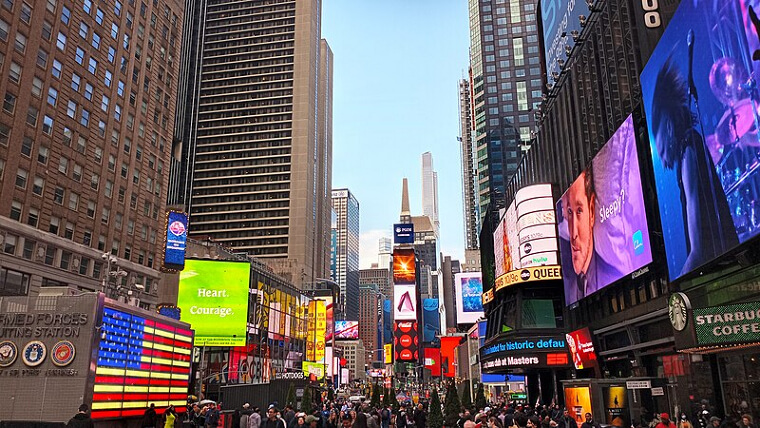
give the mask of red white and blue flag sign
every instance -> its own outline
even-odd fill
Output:
[[[92,408],[92,419],[116,418],[142,415],[146,408],[152,403],[160,414],[170,404],[175,405],[178,412],[184,411],[187,397],[193,336],[192,331],[179,328],[154,320],[106,307],[104,311],[97,361]]]

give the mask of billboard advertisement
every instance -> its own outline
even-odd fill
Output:
[[[552,74],[560,72],[558,60],[566,60],[566,47],[572,47],[574,43],[572,32],[582,30],[579,19],[581,15],[588,17],[591,13],[585,1],[569,0],[542,0],[540,3],[544,45],[547,75],[547,82],[553,82]]]
[[[457,314],[457,324],[471,324],[476,322],[484,316],[483,302],[482,300],[483,290],[482,277],[480,272],[471,272],[467,273],[460,273],[455,275],[455,289]]]
[[[393,339],[392,320],[392,308],[393,301],[389,299],[383,300],[383,343],[387,344],[392,343]]]
[[[579,424],[585,423],[585,413],[592,413],[590,391],[589,387],[582,386],[584,387],[564,387],[565,397],[565,401],[567,409],[571,417]]]
[[[413,362],[418,361],[419,357],[419,335],[417,322],[413,321],[394,321],[394,341],[393,345],[394,353],[394,361]]]
[[[755,59],[760,45],[756,26],[750,18],[754,0],[706,0],[698,2],[681,2],[641,75],[642,95],[647,118],[654,173],[669,275],[671,281],[691,272],[757,235],[760,230],[760,214],[758,198],[760,191],[760,166],[756,154],[760,141],[757,129],[758,120],[756,80],[760,67]]]
[[[388,343],[388,344],[383,345],[384,351],[384,363],[387,364],[392,364],[393,362],[393,351],[392,344]]]
[[[413,244],[415,239],[414,232],[414,225],[410,223],[400,223],[398,224],[394,224],[393,228],[394,232],[393,235],[395,244]]]
[[[163,260],[164,268],[169,269],[180,270],[184,267],[188,230],[188,215],[183,212],[170,210],[167,214],[166,221],[164,255]]]
[[[629,116],[557,203],[557,216],[559,227],[562,272],[566,304],[571,305],[638,269],[652,263],[652,256],[640,175],[633,119]]]
[[[334,306],[333,298],[328,296],[321,296],[319,297],[315,297],[315,299],[323,301],[325,306],[326,320],[326,333],[325,338],[328,343],[332,340],[335,333]]]
[[[441,338],[440,345],[441,367],[442,376],[453,378],[456,376],[456,357],[457,353],[456,349],[462,339],[457,336],[447,336]]]
[[[629,414],[627,402],[627,389],[623,386],[610,386],[608,387],[603,387],[602,389],[605,405],[606,424],[611,427],[621,428],[630,426],[629,418]]]
[[[394,316],[394,320],[417,320],[417,302],[416,287],[413,285],[394,285],[394,301],[393,306]]]
[[[396,285],[416,285],[416,274],[415,253],[413,249],[396,249],[393,253],[393,283]]]
[[[594,345],[591,339],[591,335],[588,328],[586,327],[566,334],[566,339],[573,363],[576,369],[582,369],[596,367],[597,359],[594,349]]]
[[[439,348],[427,347],[424,350],[425,359],[424,360],[424,367],[431,371],[431,376],[436,377],[441,376],[441,353]]]
[[[510,219],[510,210],[507,210],[506,220],[510,222],[516,221],[516,227],[507,225],[508,233],[516,233],[517,238],[510,236],[511,254],[519,254],[519,268],[548,265],[554,265],[558,264],[557,253],[558,249],[557,245],[556,220],[554,209],[554,200],[552,194],[552,188],[550,184],[539,184],[525,187],[517,191],[514,199],[515,213]],[[509,232],[510,227],[516,231]]]
[[[440,317],[439,310],[439,299],[435,298],[423,299],[423,342],[428,343],[434,341],[436,336],[441,333]]]
[[[181,310],[181,320],[190,324],[195,333],[194,346],[246,346],[246,329],[248,314],[250,263],[238,262],[187,259],[185,263],[185,268],[180,274],[178,298],[178,306]]]
[[[346,321],[340,320],[335,322],[335,339],[358,339],[359,327],[358,321]]]

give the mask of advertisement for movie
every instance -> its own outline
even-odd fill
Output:
[[[629,116],[557,203],[557,218],[559,225],[561,262],[566,304],[571,305],[638,269],[652,262],[649,234],[642,191],[635,133],[632,116]]]
[[[566,338],[573,362],[576,369],[583,369],[595,367],[597,362],[596,356],[593,343],[591,339],[591,335],[588,328],[585,327],[567,334],[566,333]]]
[[[579,426],[585,421],[584,413],[592,413],[590,391],[589,387],[564,387],[565,397],[565,404],[571,417],[573,417]]]
[[[468,273],[460,273],[455,275],[455,291],[457,314],[457,324],[471,324],[476,322],[484,316],[484,311],[482,298],[483,292],[482,276],[480,272],[472,272]]]
[[[657,194],[670,279],[674,280],[717,258],[760,233],[760,168],[758,123],[760,116],[758,105],[760,101],[756,79],[760,65],[755,59],[760,57],[760,42],[758,35],[757,2],[753,0],[705,0],[697,2],[681,2],[641,75],[642,94],[647,120]]]
[[[393,252],[393,283],[396,285],[416,285],[416,272],[415,253],[413,249],[398,249]]]
[[[246,346],[246,328],[248,313],[250,264],[246,262],[234,262],[187,259],[185,263],[185,268],[180,274],[178,300],[178,306],[181,310],[181,320],[190,324],[195,333],[194,346]]]

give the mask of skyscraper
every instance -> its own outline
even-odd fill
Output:
[[[162,254],[157,253],[165,228],[165,196],[178,82],[184,6],[180,0],[132,3],[51,1],[43,2],[5,2],[0,19],[0,56],[5,64],[1,87],[4,99],[0,120],[0,295],[37,295],[43,288],[60,287],[90,291],[105,287],[107,295],[124,298],[139,291],[140,307],[154,306]]]
[[[186,92],[200,96],[196,116],[186,114],[184,126],[191,128],[187,144],[195,151],[179,162],[192,162],[191,190],[188,204],[192,219],[190,234],[195,237],[208,237],[234,249],[262,259],[286,279],[301,287],[327,276],[329,264],[329,200],[331,157],[331,127],[332,55],[325,41],[320,39],[321,2],[317,0],[235,1],[208,0],[205,8],[197,8],[188,22],[200,26],[203,37],[200,76],[195,87]]]
[[[378,242],[378,265],[380,268],[391,269],[392,258],[393,242],[391,238],[381,237]]]
[[[459,101],[460,135],[458,139],[460,145],[461,165],[462,169],[461,174],[462,184],[465,249],[478,249],[478,237],[480,216],[479,212],[478,196],[476,192],[476,179],[473,149],[472,109],[469,79],[462,79],[459,83]]]
[[[338,309],[338,316],[350,320],[358,321],[359,310],[359,203],[351,192],[347,189],[334,189],[332,193],[332,207],[336,214],[337,219],[335,231],[335,271],[331,274],[340,287],[341,301],[345,306]]]
[[[384,297],[377,284],[362,284],[359,288],[359,338],[363,341],[367,355],[366,361],[378,361],[382,359],[382,352],[378,352],[382,347],[378,341],[382,324],[382,304]]]
[[[527,149],[535,123],[533,108],[541,102],[542,86],[541,57],[536,13],[537,0],[469,0],[471,41],[470,48],[470,87],[473,110],[472,117],[475,133],[474,147],[477,178],[479,211],[481,216],[487,212],[486,208],[491,201],[497,206],[504,206],[504,188],[516,171],[523,151]]]
[[[432,153],[426,152],[422,154],[422,197],[423,215],[429,217],[437,231],[439,228],[438,193],[437,173],[434,169]]]

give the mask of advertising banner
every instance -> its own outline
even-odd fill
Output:
[[[348,321],[340,320],[335,322],[335,329],[336,333],[335,338],[338,339],[358,339],[359,335],[359,325],[358,321]]]
[[[457,324],[471,324],[476,322],[484,316],[483,301],[483,290],[482,277],[480,272],[463,273],[455,274],[455,293],[457,314]]]
[[[535,281],[558,279],[562,279],[562,268],[559,266],[551,266],[543,266],[533,267],[512,271],[498,278],[494,288],[497,292],[503,288],[518,284]]]
[[[557,265],[557,244],[556,221],[554,210],[554,200],[552,194],[552,188],[550,184],[538,184],[522,188],[516,192],[514,201],[517,220],[517,235],[516,248],[512,249],[512,254],[519,254],[519,267],[523,268],[544,265]]]
[[[461,341],[461,338],[457,336],[447,336],[441,338],[440,352],[441,358],[441,372],[443,376],[451,378],[456,377],[456,358],[457,354],[456,349]]]
[[[392,364],[393,362],[393,351],[392,344],[389,343],[384,345],[384,363],[387,364]]]
[[[592,339],[588,327],[583,328],[566,334],[566,338],[573,362],[576,369],[582,369],[595,367],[597,360]]]
[[[315,300],[316,308],[316,323],[315,346],[315,361],[320,362],[325,362],[326,332],[326,311],[325,302],[321,300]]]
[[[417,322],[413,321],[394,321],[394,361],[411,362],[419,361],[419,335]]]
[[[426,347],[424,350],[425,357],[424,366],[427,369],[431,371],[431,376],[436,377],[441,376],[441,353],[439,348]]]
[[[416,268],[415,253],[413,249],[396,249],[393,253],[393,283],[396,285],[416,285]]]
[[[714,344],[760,342],[760,302],[748,302],[739,304],[701,308],[695,308],[693,311],[697,342],[701,345]]]
[[[383,343],[392,343],[393,339],[392,309],[391,308],[393,304],[393,300],[387,299],[383,301]]]
[[[756,23],[750,18],[759,5],[753,0],[706,0],[700,2],[682,0],[641,75],[642,98],[647,118],[648,133],[669,275],[671,281],[691,272],[754,237],[760,232],[760,214],[758,196],[760,189],[760,170],[756,153],[759,146],[756,77],[760,71],[760,65],[756,60],[760,46]],[[698,100],[699,109],[693,108]]]
[[[557,203],[557,216],[559,223],[561,262],[564,284],[566,305],[571,305],[652,262],[652,256],[640,175],[635,133],[632,116],[629,116]]]
[[[306,353],[306,361],[316,361],[316,313],[316,301],[313,300],[308,302],[307,321]]]
[[[532,368],[567,367],[571,364],[564,336],[541,336],[539,337],[529,337],[505,339],[480,348],[480,358],[482,370],[487,373],[512,368]]]
[[[394,320],[417,320],[417,301],[416,286],[412,285],[394,285]]]
[[[246,346],[249,292],[250,263],[244,262],[233,262],[210,260],[198,260],[188,259],[185,263],[185,268],[180,274],[178,300],[178,306],[181,310],[181,320],[190,324],[195,331],[194,346]]]
[[[606,424],[613,427],[624,428],[630,427],[628,406],[627,403],[627,392],[625,387],[621,386],[611,386],[609,387],[603,387],[602,390],[605,404]]]
[[[167,213],[166,225],[164,261],[164,268],[169,269],[181,270],[184,266],[188,229],[188,217],[186,213],[172,210]]]
[[[553,74],[561,71],[558,61],[567,59],[566,54],[567,47],[571,48],[575,43],[572,35],[574,31],[580,32],[582,28],[580,22],[580,15],[587,17],[591,14],[586,1],[570,0],[543,0],[540,2],[544,44],[545,52],[544,57],[546,62],[547,82],[554,82]]]
[[[317,363],[305,361],[302,364],[302,369],[305,376],[310,379],[319,380],[323,379],[325,375],[325,365],[322,363]]]
[[[570,415],[579,425],[585,422],[585,413],[592,413],[590,392],[589,387],[564,387],[566,407]]]
[[[327,343],[331,342],[335,333],[334,306],[332,297],[326,296],[315,297],[316,300],[320,300],[324,302],[326,317],[326,331],[325,338]]]
[[[409,224],[403,223],[394,224],[394,244],[413,244],[415,240],[414,231],[414,225],[410,223]]]
[[[439,306],[439,299],[435,298],[423,299],[423,342],[427,343],[434,342],[436,335],[441,333]]]

